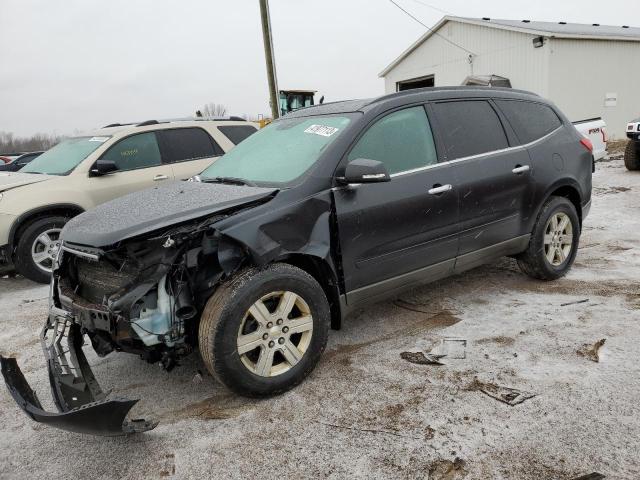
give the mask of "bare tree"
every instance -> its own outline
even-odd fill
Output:
[[[216,117],[222,117],[226,116],[227,110],[225,105],[221,104],[211,103],[207,103],[200,109],[196,112],[196,116],[199,116],[207,118]],[[197,114],[200,113],[200,115]]]
[[[13,133],[9,132],[0,131],[0,153],[11,153],[37,151],[47,150],[61,141],[63,137],[57,135],[53,135],[40,133],[35,134],[29,137],[16,137]]]

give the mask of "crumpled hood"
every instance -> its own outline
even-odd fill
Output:
[[[179,223],[206,216],[263,199],[273,195],[278,189],[230,185],[215,183],[185,182],[171,182],[160,186],[127,195],[101,205],[94,209],[75,217],[67,223],[61,235],[62,240],[66,242],[98,248],[109,246],[126,239],[141,235]]]
[[[49,175],[39,174],[34,174],[15,172],[0,172],[0,192],[12,189],[18,187],[31,184],[49,180],[55,177]]]

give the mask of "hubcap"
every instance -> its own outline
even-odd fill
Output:
[[[309,347],[313,331],[313,321],[308,304],[298,295],[289,291],[281,291],[267,294],[253,304],[245,314],[238,332],[237,349],[244,366],[255,374],[264,377],[274,377],[287,371],[297,364],[303,358]]]
[[[544,242],[544,249],[546,258],[549,263],[554,266],[560,266],[569,258],[573,245],[573,228],[569,216],[561,212],[553,215],[548,221],[545,229]]]
[[[41,233],[34,242],[31,249],[32,259],[35,265],[41,270],[47,273],[51,273],[55,259],[56,259],[61,245],[60,234],[62,229],[58,228],[51,228]]]

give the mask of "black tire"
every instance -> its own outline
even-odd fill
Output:
[[[51,217],[43,217],[35,220],[28,224],[22,231],[18,240],[14,261],[16,269],[20,274],[33,281],[40,283],[49,283],[51,276],[50,272],[46,272],[36,264],[32,257],[32,247],[37,238],[44,232],[53,229],[62,229],[69,219],[68,217],[60,216],[53,216]]]
[[[539,214],[531,236],[527,250],[517,257],[519,267],[524,273],[531,277],[542,280],[554,280],[566,275],[573,263],[577,252],[580,234],[580,222],[574,205],[565,197],[552,196],[544,204]],[[565,261],[556,267],[546,258],[544,240],[546,227],[551,217],[558,213],[565,213],[569,218],[573,231],[573,235],[570,252]]]
[[[640,157],[638,154],[638,150],[640,147],[640,143],[633,141],[629,141],[626,147],[624,156],[624,160],[626,168],[631,171],[635,171],[640,170]]]
[[[262,268],[250,268],[241,272],[228,282],[220,286],[208,301],[202,315],[199,328],[199,342],[200,352],[205,365],[211,374],[228,388],[241,395],[251,397],[259,397],[280,394],[296,386],[311,372],[318,362],[326,346],[330,324],[330,308],[323,290],[314,278],[305,272],[291,265],[275,263]],[[238,336],[245,314],[256,301],[273,292],[290,291],[301,297],[308,306],[313,322],[311,337],[305,352],[298,363],[278,375],[269,377],[259,375],[244,364],[237,346]],[[263,347],[258,347],[250,354],[259,355]]]

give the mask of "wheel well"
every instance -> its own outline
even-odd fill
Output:
[[[22,234],[29,224],[38,219],[51,216],[65,216],[71,218],[83,212],[82,208],[74,206],[60,206],[58,207],[48,207],[44,209],[29,212],[20,217],[13,228],[9,238],[9,243],[13,252]]]
[[[278,261],[289,264],[301,269],[312,276],[322,287],[329,302],[331,311],[331,328],[335,330],[339,330],[341,326],[341,319],[339,289],[337,280],[330,266],[323,260],[317,257],[300,254],[292,254]]]
[[[552,192],[551,192],[549,196],[559,196],[564,197],[570,200],[576,209],[580,221],[580,225],[582,225],[582,210],[581,197],[579,192],[572,186],[567,185],[558,188]]]

